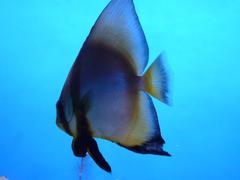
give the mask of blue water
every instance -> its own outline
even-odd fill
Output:
[[[135,5],[149,45],[151,63],[163,49],[168,57],[167,65],[169,69],[172,107],[167,106],[154,100],[156,106],[163,135],[167,143],[165,147],[173,156],[169,158],[150,155],[141,155],[130,152],[110,142],[99,140],[99,146],[102,152],[111,165],[113,170],[112,176],[106,173],[96,166],[90,158],[84,159],[83,179],[98,180],[131,180],[135,179],[144,180],[240,180],[240,132],[240,69],[240,0],[205,0],[199,1],[181,0],[152,0],[135,0]],[[79,179],[80,159],[73,156],[71,148],[71,138],[63,132],[59,130],[55,124],[55,105],[68,72],[84,41],[96,19],[109,0],[51,0],[21,0],[0,0],[0,7],[0,153],[0,176],[6,176],[11,180],[55,179],[60,180]]]

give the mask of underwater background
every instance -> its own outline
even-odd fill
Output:
[[[88,156],[83,162],[83,170],[82,179],[95,180],[206,180],[236,180],[240,179],[240,77],[240,0],[204,0],[198,1],[180,0],[134,0],[137,12],[148,42],[150,53],[150,64],[162,51],[166,52],[171,94],[170,92],[171,107],[154,100],[158,114],[163,137],[166,141],[165,150],[171,153],[173,157],[166,157],[136,154],[108,141],[98,140],[99,148],[112,167],[113,171],[111,175],[101,170]],[[55,105],[67,75],[82,45],[95,21],[109,0],[21,0],[0,0],[0,176],[6,176],[10,180],[30,180],[37,179],[76,180],[80,178],[81,159],[74,157],[71,148],[72,138],[58,128],[55,123],[56,114]]]

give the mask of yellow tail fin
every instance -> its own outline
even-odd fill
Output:
[[[167,73],[163,64],[164,56],[162,53],[152,64],[148,70],[146,72],[143,77],[144,83],[144,90],[154,97],[158,99],[164,103],[168,104],[168,96],[167,98],[168,90],[168,78]]]

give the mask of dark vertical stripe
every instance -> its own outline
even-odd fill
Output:
[[[67,120],[66,119],[65,114],[63,109],[63,105],[62,105],[61,101],[58,101],[56,107],[57,105],[57,114],[58,112],[57,118],[61,118],[61,122],[60,122],[66,132],[67,133],[72,136],[73,136],[73,135],[69,126],[69,124]]]

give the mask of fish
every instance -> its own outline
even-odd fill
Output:
[[[144,71],[148,63],[149,55],[149,50],[145,35],[136,12],[133,0],[111,0],[102,12],[96,21],[78,54],[76,59],[71,68],[61,92],[59,99],[56,104],[57,114],[56,125],[69,135],[73,137],[72,144],[73,154],[78,157],[85,157],[88,153],[98,166],[108,172],[112,172],[111,167],[105,159],[99,149],[96,138],[104,139],[115,143],[126,149],[137,153],[169,156],[171,155],[162,148],[165,142],[161,134],[157,113],[153,103],[152,97],[153,97],[168,105],[168,75],[164,63],[164,54],[160,54],[145,72]]]

